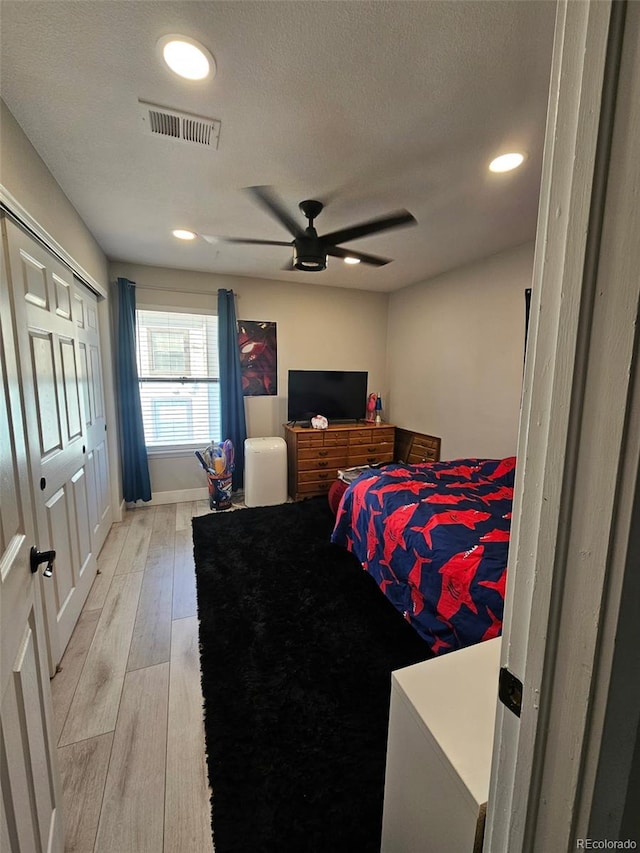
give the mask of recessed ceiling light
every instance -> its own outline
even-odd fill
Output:
[[[173,72],[186,79],[196,81],[201,81],[213,76],[216,70],[215,62],[210,52],[202,45],[189,37],[178,35],[166,35],[159,40],[158,48],[164,61]]]
[[[360,263],[360,259],[352,257],[345,257],[343,261],[347,264],[355,265]]]
[[[190,230],[182,229],[176,229],[172,231],[173,236],[179,239],[188,241],[196,239],[196,234]]]
[[[521,165],[524,160],[524,156],[522,153],[512,152],[499,156],[492,161],[489,166],[490,171],[495,172],[506,172],[514,169]]]

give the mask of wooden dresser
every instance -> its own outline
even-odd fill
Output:
[[[395,432],[395,438],[394,461],[403,462],[410,464],[418,464],[424,462],[433,462],[440,461],[441,438],[396,427]]]
[[[285,425],[288,462],[288,493],[294,500],[327,493],[335,480],[339,469],[356,466],[390,462],[394,461],[395,426],[388,424],[377,425],[355,424],[330,426],[324,430]]]

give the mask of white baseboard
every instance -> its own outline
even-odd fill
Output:
[[[124,513],[129,508],[176,503],[204,500],[208,501],[209,497],[208,487],[199,487],[190,489],[165,491],[152,493],[152,499],[147,502],[141,502],[138,504],[126,504],[123,500],[121,506],[121,512]],[[242,504],[244,499],[244,494],[243,490],[239,490],[232,495],[235,504]]]
[[[208,500],[209,495],[207,486],[197,488],[157,492],[153,493],[151,501],[146,503],[147,506],[203,500]]]

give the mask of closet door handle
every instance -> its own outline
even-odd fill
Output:
[[[33,545],[30,551],[30,567],[32,573],[36,573],[39,565],[46,562],[46,566],[43,571],[43,576],[49,578],[53,575],[53,564],[55,560],[56,554],[55,550],[51,550],[40,552]]]

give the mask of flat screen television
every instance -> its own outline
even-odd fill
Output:
[[[330,371],[308,370],[288,370],[288,420],[306,422],[316,415],[323,415],[330,421],[347,421],[364,419],[366,412],[368,377],[367,371]]]

